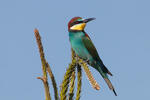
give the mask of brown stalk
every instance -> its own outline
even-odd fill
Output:
[[[35,28],[34,32],[36,39],[37,44],[39,49],[40,56],[42,64],[43,77],[42,75],[42,77],[38,77],[38,79],[41,79],[44,85],[45,90],[45,94],[46,100],[51,100],[49,89],[49,85],[47,81],[47,75],[46,68],[47,66],[44,54],[44,52],[42,44],[40,35],[38,30],[36,29]]]

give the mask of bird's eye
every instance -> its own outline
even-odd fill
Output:
[[[84,22],[82,21],[77,21],[76,20],[77,24],[82,23]]]
[[[83,21],[76,21],[72,23],[71,26],[78,24],[83,23]]]

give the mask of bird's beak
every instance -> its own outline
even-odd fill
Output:
[[[83,22],[86,23],[96,19],[97,18],[87,18],[89,19],[84,19]]]

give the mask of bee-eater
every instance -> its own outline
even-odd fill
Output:
[[[97,51],[89,36],[88,35],[84,30],[85,27],[87,22],[94,20],[95,18],[82,19],[81,17],[75,17],[71,19],[68,24],[69,38],[71,45],[72,48],[79,57],[85,61],[91,66],[95,68],[101,75],[107,84],[109,88],[113,91],[116,96],[117,96],[117,95],[113,86],[109,79],[107,74],[110,74],[108,75],[112,76],[111,72],[109,71],[103,63],[99,56]]]

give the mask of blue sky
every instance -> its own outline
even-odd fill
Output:
[[[78,0],[0,0],[0,44],[1,48],[0,53],[0,81],[0,99],[3,100],[40,100],[44,99],[44,91],[42,82],[35,78],[42,75],[40,59],[34,35],[34,29],[38,28],[41,35],[45,53],[46,54],[46,58],[50,65],[57,81],[57,84],[60,85],[62,81],[63,76],[67,67],[71,60],[71,56],[69,39],[68,35],[67,24],[70,19],[75,16],[80,16],[84,18],[94,17],[97,19],[89,23],[88,24],[85,30],[89,35],[93,41],[104,63],[114,76],[110,78],[115,87],[118,97],[114,96],[113,92],[109,90],[102,78],[96,70],[90,67],[91,70],[95,78],[101,86],[101,90],[99,91],[94,90],[90,85],[84,72],[83,73],[82,89],[81,100],[92,100],[90,99],[99,100],[142,100],[140,99],[146,100],[150,97],[149,93],[150,85],[149,87],[150,81],[149,77],[150,75],[150,5],[150,0]],[[51,89],[51,95],[53,95],[53,89]],[[50,80],[50,88],[52,88]]]

